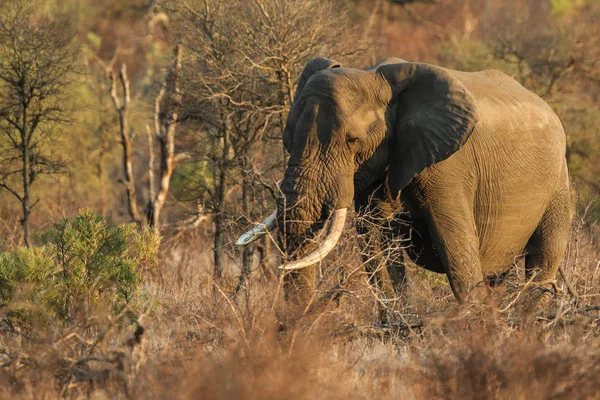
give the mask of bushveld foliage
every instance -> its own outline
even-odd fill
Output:
[[[39,324],[59,323],[69,325],[83,314],[94,314],[96,309],[106,309],[117,315],[126,307],[136,309],[140,307],[140,291],[145,275],[157,265],[158,236],[147,229],[140,231],[134,224],[116,225],[86,209],[75,217],[63,219],[52,228],[40,234],[41,245],[31,248],[19,247],[0,254],[0,300],[8,321],[15,326],[34,327]]]
[[[392,315],[398,322],[387,326],[376,325],[376,310],[381,299],[373,289],[352,253],[360,244],[348,240],[333,259],[324,264],[318,289],[309,308],[295,309],[283,303],[280,283],[266,279],[254,280],[245,288],[235,293],[236,282],[224,279],[218,284],[203,273],[196,276],[193,283],[181,283],[177,269],[159,282],[151,280],[144,285],[156,307],[114,315],[112,306],[97,309],[60,327],[55,326],[21,330],[2,322],[1,352],[3,384],[0,393],[7,398],[67,397],[72,398],[249,398],[368,398],[537,399],[596,398],[600,390],[597,378],[600,366],[600,336],[597,300],[600,277],[598,271],[597,242],[584,225],[576,223],[565,264],[567,275],[581,296],[577,304],[567,293],[553,294],[548,312],[539,315],[524,313],[517,302],[527,285],[522,276],[510,277],[484,305],[457,306],[446,283],[413,267],[409,268],[410,285],[405,302],[396,305]]]

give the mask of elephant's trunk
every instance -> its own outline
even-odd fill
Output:
[[[287,270],[298,270],[318,263],[334,249],[342,234],[348,208],[339,205],[330,197],[331,193],[340,191],[325,189],[318,191],[321,196],[308,194],[304,191],[298,191],[284,179],[282,186],[285,197],[278,203],[278,224],[280,231],[279,237],[283,240],[282,244],[290,258],[280,268]],[[318,188],[321,184],[327,186],[327,180],[324,176],[320,183],[312,183],[306,186]],[[322,196],[323,192],[328,195]]]
[[[319,262],[324,258],[334,249],[342,234],[348,209],[344,208],[334,211],[329,223],[329,227],[326,235],[322,241],[318,242],[318,247],[313,251],[301,258],[292,262],[284,264],[280,268],[287,270],[295,270],[307,267],[315,264]],[[277,225],[276,219],[277,209],[273,213],[262,222],[239,237],[236,243],[237,245],[244,246],[249,244],[256,240],[261,236],[273,230]]]
[[[319,262],[327,256],[335,247],[340,238],[344,228],[347,211],[348,209],[344,208],[333,211],[331,218],[328,231],[324,239],[317,244],[317,248],[308,254],[295,261],[280,266],[281,269],[288,270],[296,270],[311,266]]]
[[[263,222],[240,237],[237,243],[241,245],[246,245],[277,226],[279,230],[279,243],[289,257],[281,268],[287,270],[296,270],[316,264],[334,249],[342,234],[348,206],[353,196],[352,190],[352,174],[347,174],[349,179],[340,178],[341,174],[330,174],[322,172],[325,168],[319,168],[321,164],[310,164],[289,166],[279,188],[283,195],[277,202],[278,210]]]

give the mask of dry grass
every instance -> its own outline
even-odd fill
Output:
[[[311,309],[295,309],[282,303],[280,286],[257,273],[248,289],[233,295],[236,279],[215,283],[207,275],[197,274],[196,279],[181,279],[181,272],[162,273],[160,283],[147,283],[156,304],[140,323],[145,332],[129,318],[111,321],[99,314],[75,329],[65,330],[56,327],[30,335],[2,326],[0,394],[4,398],[155,398],[290,399],[294,398],[513,399],[589,399],[600,397],[600,336],[598,308],[599,267],[598,246],[592,229],[581,221],[575,225],[565,265],[566,272],[581,296],[578,305],[564,292],[553,297],[544,316],[524,315],[515,298],[526,283],[514,276],[502,285],[485,305],[457,306],[445,281],[438,276],[410,268],[410,302],[395,310],[398,325],[376,326],[378,302],[361,269],[357,258],[348,248],[357,246],[349,241],[324,271]],[[189,271],[193,267],[182,262],[180,267]]]

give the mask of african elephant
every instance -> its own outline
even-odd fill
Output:
[[[346,211],[354,203],[356,211],[371,208],[373,198],[380,204],[400,203],[405,220],[417,234],[412,235],[412,253],[417,264],[429,270],[446,274],[457,301],[479,297],[486,278],[506,271],[520,255],[524,255],[526,274],[542,283],[554,280],[566,248],[572,215],[566,157],[566,138],[559,118],[543,100],[500,71],[462,72],[428,64],[407,62],[395,58],[387,59],[367,70],[342,68],[338,62],[317,57],[307,63],[299,80],[283,137],[290,158],[280,187],[283,194],[276,212],[261,225],[240,238],[240,243],[247,243],[265,231],[277,227],[284,232],[288,248],[301,247],[300,240],[329,223],[328,232],[319,249],[281,267],[295,272],[291,277],[308,291],[312,289],[315,264],[334,248],[343,228]]]

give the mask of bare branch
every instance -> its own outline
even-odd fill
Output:
[[[110,72],[109,70],[108,75],[110,82],[110,87],[109,92],[114,105],[116,111],[117,111],[121,110],[121,106],[120,101],[118,97],[117,90],[116,81],[114,78],[114,74],[111,70]]]
[[[155,135],[159,142],[161,162],[160,163],[160,175],[158,191],[150,197],[148,208],[148,222],[154,229],[158,230],[160,226],[160,214],[166,201],[172,175],[178,161],[186,156],[175,154],[175,145],[174,141],[177,124],[178,111],[181,106],[180,84],[179,81],[181,72],[181,56],[182,58],[181,46],[177,45],[174,50],[174,61],[167,75],[163,86],[156,97],[154,105],[154,119]]]
[[[149,193],[150,199],[153,199],[155,196],[155,188],[154,165],[154,161],[155,157],[154,150],[153,135],[149,126],[146,124],[146,134],[148,142],[149,159],[148,164]]]
[[[22,196],[19,195],[17,191],[13,189],[5,183],[4,182],[0,182],[0,187],[2,187],[9,191],[12,195],[13,194],[21,203],[23,200]]]
[[[109,72],[110,84],[110,92],[112,100],[119,117],[119,131],[123,154],[123,159],[122,159],[124,178],[123,182],[126,190],[127,196],[128,211],[134,222],[142,223],[142,216],[137,201],[133,170],[132,150],[132,146],[129,129],[128,116],[128,108],[130,100],[130,86],[125,63],[122,64],[119,74],[119,81],[121,85],[122,96],[122,103],[119,99],[117,92],[116,80],[112,71]]]

